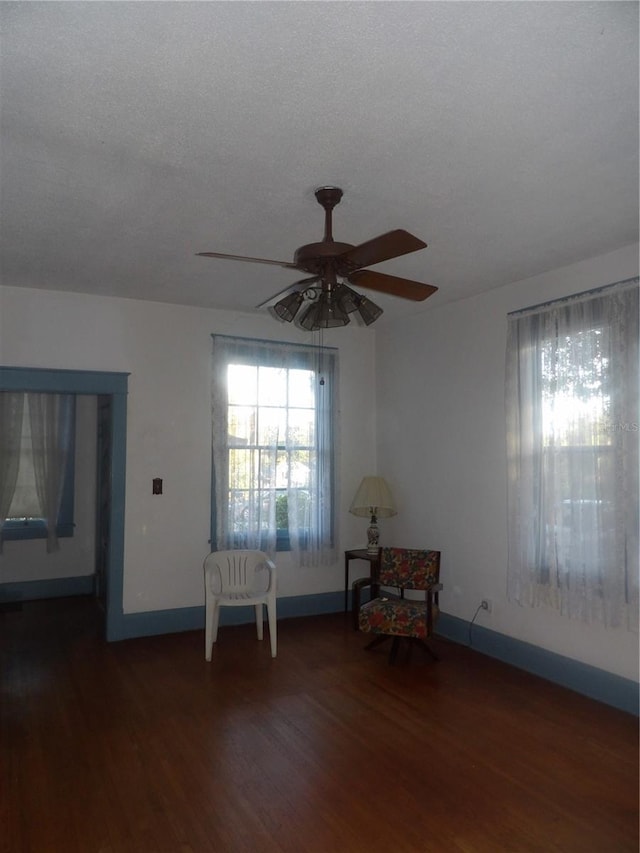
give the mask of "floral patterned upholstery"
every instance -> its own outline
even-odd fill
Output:
[[[361,606],[358,616],[358,624],[361,631],[379,635],[381,640],[387,637],[406,638],[422,641],[431,636],[438,613],[438,604],[440,557],[440,551],[396,548],[382,548],[381,552],[379,580],[381,586],[397,588],[401,597],[383,595]],[[404,598],[404,590],[424,590],[424,598]],[[392,659],[397,651],[397,642],[392,651]],[[378,639],[371,644],[377,644]]]
[[[380,572],[380,583],[384,586],[422,590],[439,582],[440,551],[395,548],[387,547],[381,549]]]

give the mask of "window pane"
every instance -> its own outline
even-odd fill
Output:
[[[270,447],[275,447],[278,443],[283,444],[285,435],[286,425],[286,408],[260,407],[259,415],[258,443],[263,446]]]
[[[252,449],[229,449],[229,485],[231,489],[246,489],[252,486],[254,478],[254,473],[257,469],[257,451]]]
[[[250,491],[246,490],[242,491],[232,490],[229,497],[229,515],[233,532],[238,533],[248,529],[249,521]]]
[[[237,364],[230,364],[228,367],[228,393],[229,403],[243,405],[255,405],[257,401],[258,375],[258,371],[256,366]]]
[[[291,447],[296,446],[302,446],[307,447],[312,446],[315,440],[315,411],[307,409],[289,409],[289,425],[287,439],[287,446]]]
[[[302,407],[306,407],[313,408],[315,404],[315,375],[313,371],[307,370],[289,370],[289,397],[291,404]]]
[[[254,407],[244,406],[229,406],[228,421],[228,439],[230,447],[242,446],[246,446],[250,444],[255,444],[256,440],[255,432],[257,415],[257,411]]]
[[[584,446],[611,445],[612,438],[609,428],[611,405],[610,396],[603,391],[603,379],[608,368],[608,359],[605,354],[608,347],[608,329],[599,328],[583,330],[557,339],[544,341],[541,350],[542,386],[542,426],[545,445],[564,446]]]
[[[289,464],[291,485],[295,487],[310,486],[311,468],[311,452],[307,450],[298,450],[289,454]]]
[[[284,369],[269,367],[259,367],[259,380],[258,401],[260,406],[287,406],[287,371]]]

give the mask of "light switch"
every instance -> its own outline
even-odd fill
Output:
[[[161,478],[154,478],[152,482],[152,495],[161,495],[163,490],[163,482]]]

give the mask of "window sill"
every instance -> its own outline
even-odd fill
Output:
[[[29,522],[11,521],[7,521],[2,529],[2,537],[4,541],[16,541],[38,539],[47,539],[47,534],[46,525],[44,521],[33,521]],[[72,523],[58,524],[56,531],[58,538],[72,538],[74,533],[74,526]]]

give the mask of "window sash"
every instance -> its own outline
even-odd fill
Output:
[[[250,545],[267,551],[291,548],[301,563],[335,561],[334,483],[335,479],[335,388],[336,358],[334,352],[313,347],[214,336],[214,367],[212,385],[213,450],[212,471],[212,544],[216,547]],[[249,469],[251,459],[258,466],[261,456],[284,467],[282,475],[266,489],[248,479],[235,481],[229,470],[229,456],[246,457]],[[242,389],[229,393],[224,382],[229,364],[257,367],[255,385],[248,394]],[[253,537],[238,532],[245,519],[233,521],[235,511],[246,512],[246,506],[238,507],[234,501],[240,491],[245,491],[253,517]],[[277,367],[284,371],[279,395],[272,394],[268,388],[260,388],[260,367]],[[292,480],[291,473],[307,452],[312,455],[311,470],[307,477]],[[287,493],[290,534],[276,521],[282,516],[275,497]],[[253,511],[266,492],[271,496],[261,512]],[[311,372],[313,384],[303,375],[296,378],[295,371]],[[260,432],[260,423],[265,417],[272,429]],[[247,425],[253,416],[254,422],[249,426],[237,427],[244,416]],[[258,528],[268,530],[268,536],[258,538]],[[234,421],[234,410],[239,417]]]
[[[508,542],[508,598],[526,605],[544,604],[586,621],[601,621],[611,626],[623,623],[637,631],[638,591],[638,432],[617,426],[633,424],[638,404],[638,279],[615,287],[509,317],[506,374],[509,533]]]

